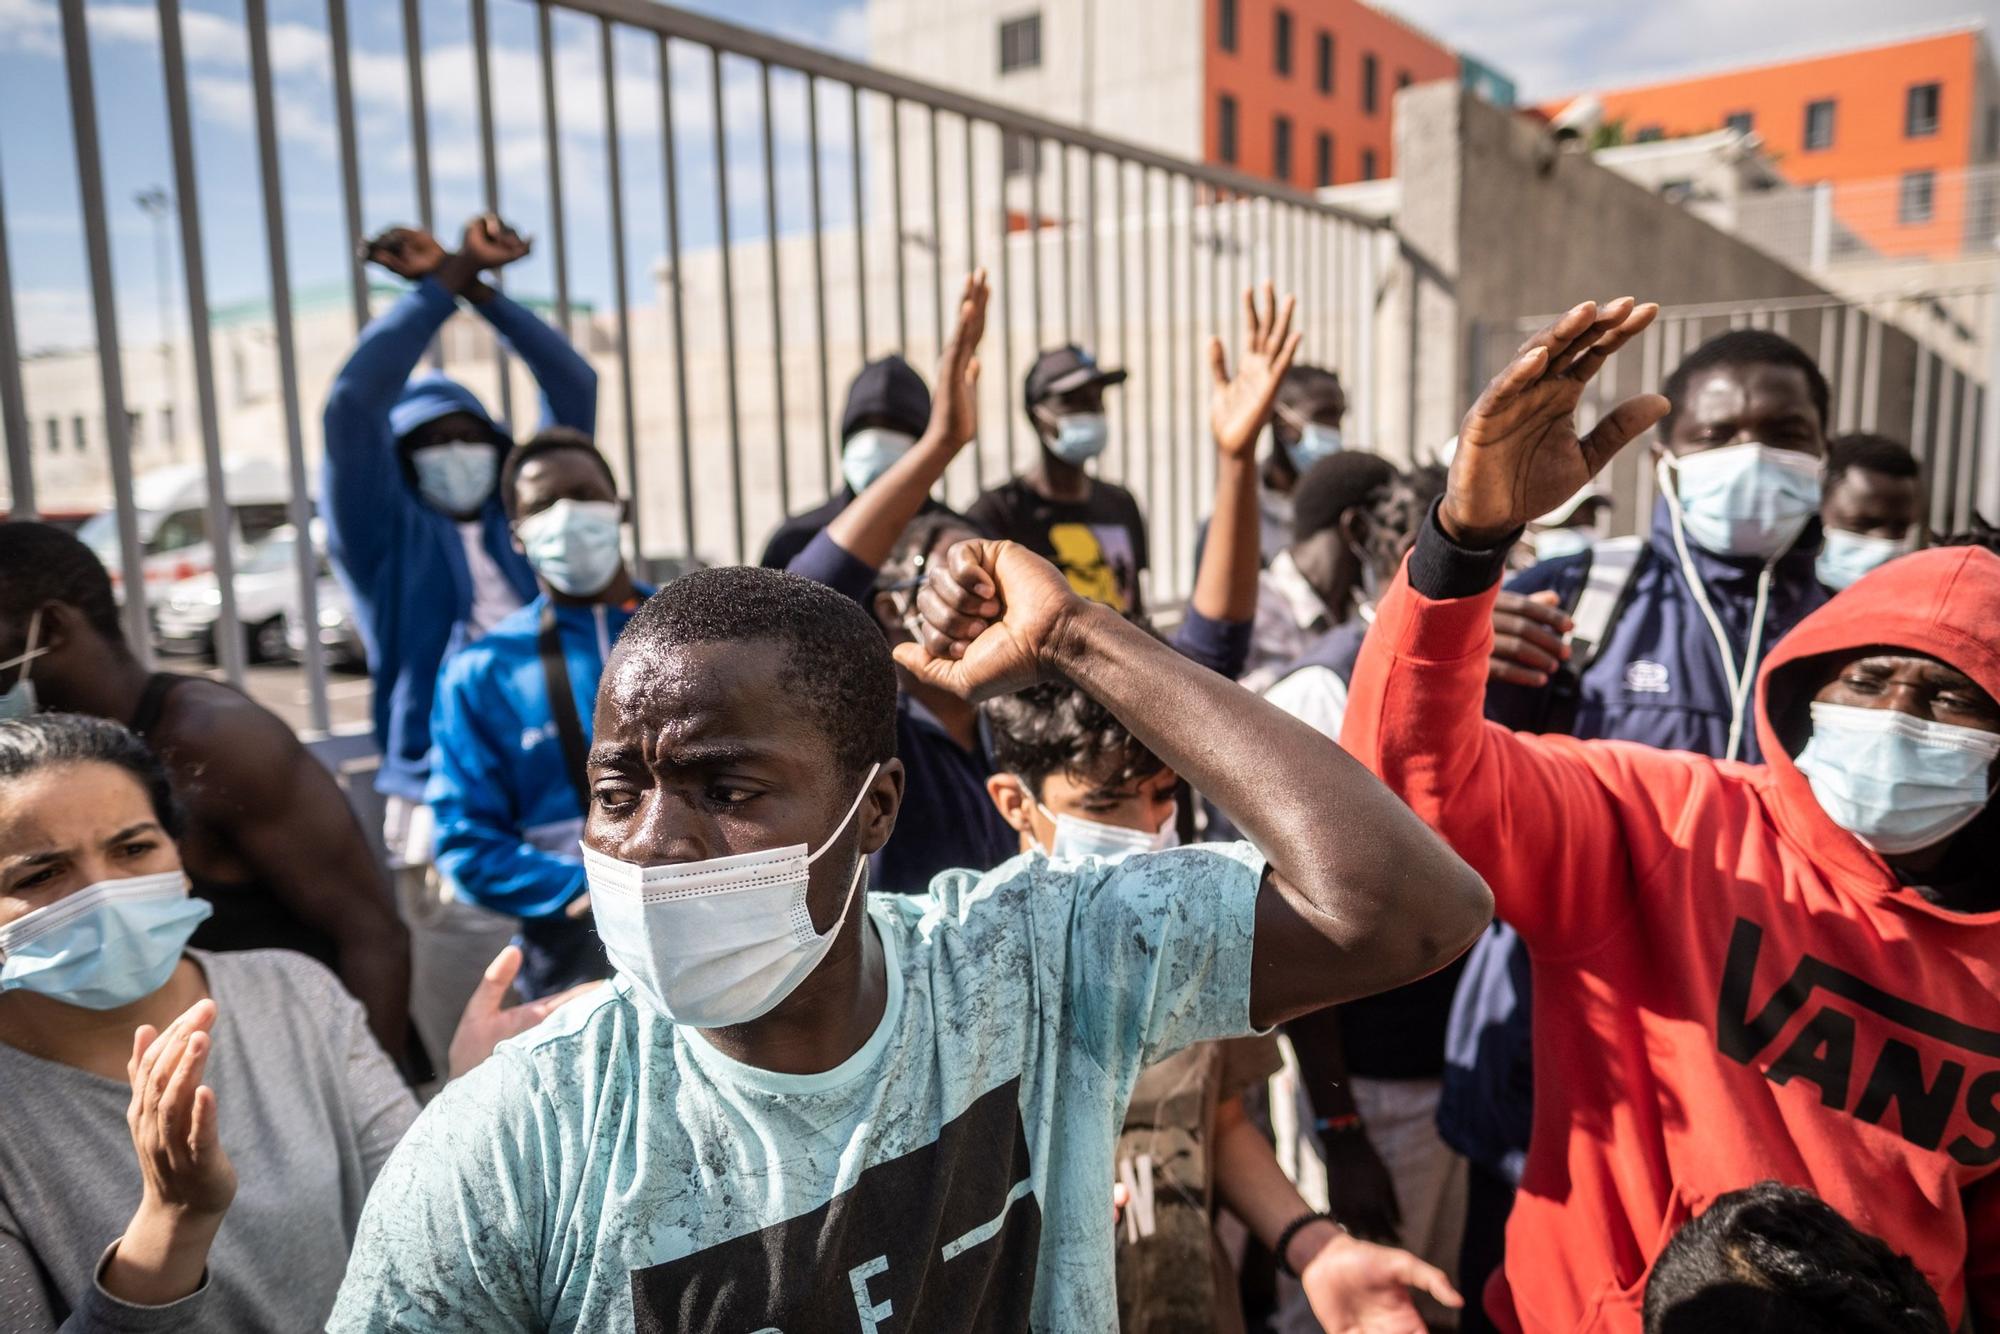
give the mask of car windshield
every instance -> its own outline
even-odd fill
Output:
[[[105,510],[89,517],[76,531],[78,538],[93,551],[106,566],[115,568],[119,562],[121,550],[117,525],[117,511]],[[164,516],[156,511],[138,510],[135,517],[142,548],[149,542],[159,527]]]
[[[286,528],[275,533],[251,547],[239,565],[239,573],[256,574],[279,572],[290,568],[294,560],[295,540],[292,529]]]

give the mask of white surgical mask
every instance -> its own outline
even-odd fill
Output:
[[[838,919],[824,934],[815,931],[808,906],[809,868],[844,833],[880,769],[873,766],[845,816],[816,851],[803,844],[649,868],[582,848],[596,928],[611,961],[640,995],[674,1023],[699,1028],[721,1028],[753,1021],[781,1004],[820,963],[844,926],[866,863],[859,856]]]
[[[611,582],[623,562],[619,546],[621,508],[616,502],[563,500],[520,520],[514,527],[530,565],[541,578],[563,595],[585,598],[603,591]]]
[[[906,433],[880,428],[864,428],[847,437],[842,450],[841,466],[843,478],[850,490],[857,495],[878,479],[913,447],[916,438]]]
[[[1879,853],[1897,855],[1929,847],[1955,834],[1980,814],[1991,797],[1991,766],[2000,752],[2000,735],[1922,719],[1895,710],[1863,708],[1815,702],[1810,708],[1814,732],[1795,764],[1808,778],[1815,796],[1828,817]]]
[[[1306,422],[1299,429],[1299,438],[1288,449],[1289,458],[1295,471],[1302,476],[1316,464],[1344,449],[1344,440],[1340,428],[1316,422]]]
[[[410,457],[419,493],[432,506],[455,518],[470,514],[482,507],[493,492],[498,465],[498,450],[493,444],[482,442],[454,442],[418,448]]]
[[[1825,530],[1825,541],[1816,563],[1816,573],[1821,583],[1835,590],[1845,589],[1864,575],[1893,559],[1917,550],[1918,528],[1913,525],[1903,538],[1886,538],[1831,528]]]
[[[1592,534],[1584,530],[1571,527],[1558,527],[1544,530],[1531,534],[1530,541],[1537,561],[1555,560],[1582,553],[1592,548],[1594,539]]]
[[[1059,459],[1079,467],[1103,452],[1108,439],[1108,425],[1103,413],[1071,413],[1055,417],[1056,437],[1049,444],[1050,449]]]
[[[165,985],[196,927],[213,913],[210,903],[189,896],[186,875],[179,869],[158,874],[101,881],[26,914],[0,928],[0,992],[20,988],[84,1009],[107,1010],[130,1004]]]
[[[1659,482],[1687,536],[1703,550],[1724,557],[1753,557],[1769,561],[1789,549],[1821,504],[1822,464],[1819,458],[1796,451],[1748,443],[1699,451],[1685,456],[1662,455],[1659,466]]]
[[[1060,860],[1076,860],[1089,857],[1114,862],[1134,854],[1165,851],[1179,846],[1178,802],[1157,831],[1149,832],[1131,829],[1064,813],[1054,813],[1038,801],[1035,807],[1055,827],[1048,856]]]
[[[39,633],[42,616],[41,608],[37,608],[31,615],[24,653],[0,663],[0,671],[17,666],[22,669],[14,685],[4,692],[0,692],[0,721],[27,717],[37,712],[38,704],[35,686],[30,679],[32,661],[50,651],[48,647],[39,645]]]

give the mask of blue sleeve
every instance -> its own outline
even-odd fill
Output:
[[[388,423],[391,410],[434,335],[455,309],[455,299],[433,280],[426,279],[412,286],[390,309],[366,327],[330,387],[323,412],[324,444],[322,502],[331,554],[343,564],[351,585],[366,584],[389,549],[387,516],[416,501],[407,493]]]
[[[515,791],[520,769],[530,758],[521,754],[521,722],[489,691],[481,690],[480,658],[462,653],[446,665],[434,699],[431,722],[432,764],[426,797],[436,823],[434,858],[439,868],[468,899],[495,911],[518,917],[543,917],[560,911],[586,887],[582,864],[533,846],[522,837],[521,795]]]
[[[839,545],[823,528],[787,566],[788,572],[822,583],[850,597],[867,609],[878,573],[877,568],[858,559]]]
[[[530,369],[542,391],[543,425],[562,425],[595,437],[598,376],[562,333],[504,295],[496,294],[491,301],[475,307]]]
[[[1553,686],[1532,687],[1489,681],[1484,713],[1487,719],[1511,730],[1537,733],[1546,732]],[[1505,582],[1506,591],[1524,595],[1554,590],[1564,606],[1574,602],[1589,564],[1588,557],[1577,556],[1539,563],[1515,574]]]
[[[1254,621],[1234,622],[1211,620],[1190,605],[1170,641],[1183,656],[1231,680],[1240,679],[1250,656]]]

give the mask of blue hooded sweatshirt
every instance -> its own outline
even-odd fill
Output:
[[[424,799],[430,744],[430,715],[439,668],[468,637],[473,585],[456,522],[421,499],[407,475],[396,442],[411,430],[451,413],[466,412],[491,420],[481,403],[464,387],[438,373],[411,377],[431,340],[457,306],[454,297],[434,281],[425,278],[365,329],[329,391],[324,412],[322,502],[332,563],[354,601],[373,676],[372,722],[382,759],[377,789],[415,802]],[[543,421],[592,434],[595,426],[596,374],[556,330],[502,295],[476,308],[532,372],[543,392]],[[496,490],[480,514],[484,547],[524,603],[537,594],[533,573],[512,542],[502,501]]]

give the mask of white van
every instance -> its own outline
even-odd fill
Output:
[[[134,480],[134,499],[148,606],[158,606],[175,582],[214,570],[214,548],[207,530],[207,486],[205,469],[197,463],[153,469]],[[284,466],[272,460],[244,460],[224,466],[224,486],[232,522],[232,552],[239,555],[288,521],[289,482]],[[78,531],[79,538],[94,551],[110,573],[115,593],[124,601],[123,567],[115,509],[94,514]]]

